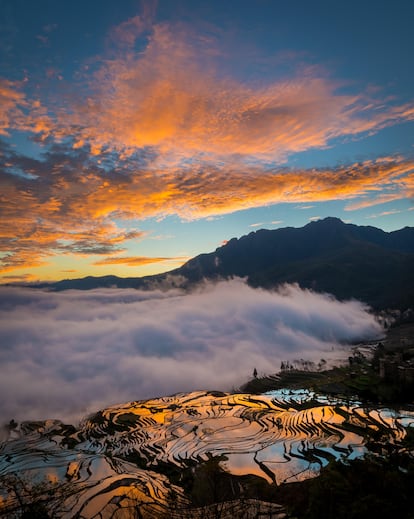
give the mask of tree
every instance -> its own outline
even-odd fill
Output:
[[[50,516],[45,505],[45,499],[46,489],[43,483],[32,486],[21,478],[14,474],[8,474],[0,478],[0,488],[3,488],[5,492],[5,498],[0,509],[0,517],[13,517],[16,513],[23,519],[49,519]]]

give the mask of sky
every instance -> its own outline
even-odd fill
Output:
[[[26,287],[2,287],[0,293],[0,426],[10,421],[56,419],[74,423],[91,413],[110,405],[196,390],[234,391],[251,378],[255,368],[259,376],[278,372],[283,361],[300,368],[296,361],[305,360],[314,363],[313,370],[320,364],[324,368],[342,363],[350,354],[350,342],[383,337],[383,327],[363,303],[356,301],[340,302],[325,294],[318,294],[289,284],[273,292],[251,288],[241,279],[215,284],[207,284],[190,294],[175,290],[96,289],[89,291],[50,292]]]
[[[0,0],[0,283],[75,278],[91,275],[139,276],[172,270],[199,253],[210,252],[228,240],[261,228],[298,227],[316,219],[332,215],[359,225],[372,225],[390,231],[414,224],[414,82],[412,26],[414,4],[408,0],[331,2],[319,0],[222,0],[96,1]]]

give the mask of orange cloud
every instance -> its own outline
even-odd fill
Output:
[[[382,100],[374,100],[365,95],[347,95],[338,93],[339,83],[323,77],[313,76],[309,73],[284,80],[277,80],[260,85],[244,83],[219,74],[207,53],[200,55],[200,48],[187,39],[186,34],[178,34],[166,25],[156,25],[145,50],[139,56],[130,52],[104,62],[90,82],[91,95],[84,106],[68,119],[57,121],[61,131],[71,133],[76,128],[78,142],[89,142],[96,153],[103,149],[110,148],[127,154],[146,147],[155,148],[162,154],[161,160],[179,161],[183,158],[198,156],[253,156],[282,162],[290,154],[317,147],[325,147],[334,138],[373,132],[400,121],[414,119],[414,105],[384,106]]]
[[[47,262],[41,259],[43,255],[41,250],[36,246],[31,250],[21,250],[19,246],[15,248],[11,248],[4,256],[0,258],[0,276],[15,270],[36,268],[42,266],[47,265]],[[8,275],[6,279],[11,279]]]
[[[36,281],[36,277],[30,274],[24,274],[20,275],[6,275],[2,276],[2,280],[6,283],[25,283],[29,282]]]
[[[22,107],[26,106],[27,103],[25,99],[25,95],[18,89],[18,85],[16,83],[0,78],[0,135],[8,135],[8,131],[9,129],[20,125],[23,117]]]
[[[161,262],[174,261],[180,260],[185,261],[190,258],[184,257],[180,258],[174,257],[175,258],[167,257],[144,257],[141,256],[137,257],[108,257],[97,261],[92,264],[98,266],[111,265],[116,264],[120,264],[130,266],[139,266]]]
[[[378,199],[380,204],[383,190],[392,189],[394,199],[410,196],[409,175],[414,169],[414,161],[391,161],[387,159],[355,164],[334,169],[290,170],[275,169],[270,171],[259,167],[244,168],[236,167],[224,167],[220,169],[206,168],[189,178],[183,173],[176,178],[176,183],[170,186],[171,199],[164,201],[163,210],[168,213],[168,207],[185,218],[206,217],[210,215],[225,214],[244,209],[285,202],[306,203],[330,200],[345,200],[368,196],[373,200]]]
[[[334,139],[376,132],[389,125],[414,119],[414,105],[385,102],[367,93],[355,95],[340,93],[342,85],[312,68],[285,79],[268,79],[261,83],[248,83],[227,75],[220,69],[214,44],[184,26],[152,25],[151,2],[146,13],[114,28],[107,39],[115,46],[83,76],[77,90],[64,97],[68,84],[45,102],[22,92],[23,84],[0,79],[0,135],[6,135],[9,129],[25,130],[52,144],[42,160],[28,159],[11,150],[0,151],[2,161],[0,203],[0,272],[42,265],[55,255],[69,254],[110,256],[95,263],[101,265],[120,263],[134,265],[170,259],[111,256],[126,253],[127,241],[145,238],[140,230],[127,231],[132,221],[176,215],[183,219],[209,218],[250,208],[279,203],[307,204],[327,200],[349,200],[348,210],[414,196],[414,161],[400,158],[385,158],[333,168],[291,170],[280,166],[291,154],[313,148],[328,147]],[[147,37],[147,45],[138,53],[133,49],[137,36]]]
[[[305,204],[328,200],[354,200],[354,208],[412,196],[414,184],[414,161],[387,158],[330,169],[294,170],[280,168],[268,169],[258,166],[248,166],[238,163],[215,166],[207,163],[202,167],[179,169],[172,168],[156,171],[149,169],[137,169],[133,159],[121,161],[112,172],[91,164],[87,155],[81,161],[77,153],[61,149],[56,154],[50,153],[44,162],[14,157],[15,164],[24,169],[26,162],[32,177],[17,176],[6,171],[0,173],[3,191],[0,195],[0,250],[4,252],[0,262],[0,271],[6,273],[11,270],[40,265],[55,255],[69,254],[110,256],[126,252],[127,241],[144,239],[146,234],[139,230],[129,230],[121,228],[121,222],[176,215],[184,219],[204,218],[231,213],[240,210],[284,202]],[[120,263],[137,265],[141,261],[169,261],[169,258],[134,259],[127,257],[110,257],[97,263],[102,265]]]
[[[384,211],[378,214],[374,214],[370,215],[365,218],[372,219],[380,217],[392,215],[397,214],[399,214],[403,211],[397,210],[390,210],[388,211]]]
[[[291,78],[267,80],[261,83],[243,82],[220,71],[212,44],[185,25],[151,24],[151,8],[143,17],[136,16],[113,28],[109,40],[116,43],[114,49],[98,63],[84,79],[88,86],[77,84],[78,91],[65,98],[55,99],[56,106],[43,107],[38,99],[27,106],[26,118],[9,116],[21,98],[16,99],[12,85],[5,84],[6,105],[2,119],[3,133],[8,126],[33,131],[44,139],[48,136],[55,139],[72,138],[75,150],[88,144],[92,154],[99,156],[103,150],[114,150],[126,156],[143,149],[153,149],[157,157],[156,168],[166,164],[181,164],[183,159],[228,158],[234,156],[283,162],[292,153],[328,146],[332,139],[375,132],[389,125],[414,120],[414,104],[391,105],[366,93],[355,95],[340,93],[341,83],[325,77],[315,68],[303,69]],[[135,53],[133,45],[137,36],[147,35],[146,48]]]
[[[10,81],[0,78],[0,135],[9,136],[9,130],[15,129],[21,131],[26,131],[37,135],[40,140],[44,140],[48,136],[55,130],[61,133],[56,122],[52,122],[52,118],[47,113],[47,108],[43,106],[39,99],[29,99],[27,95],[22,91],[23,83]]]
[[[29,165],[34,177],[20,177],[5,171],[0,171],[0,181],[2,188],[0,195],[0,255],[0,273],[4,274],[12,270],[38,267],[46,264],[49,258],[56,255],[73,254],[86,256],[98,254],[109,254],[125,251],[124,244],[131,240],[139,240],[146,236],[144,232],[137,230],[126,230],[116,225],[107,214],[100,216],[79,210],[80,204],[76,201],[95,186],[85,183],[84,171],[77,171],[78,163],[72,164],[73,172],[66,172],[61,166],[60,158],[46,163],[30,160]],[[19,164],[19,157],[15,157],[15,164]],[[20,166],[24,169],[24,163]]]
[[[362,199],[347,205],[344,209],[349,211],[367,208],[377,205],[391,202],[403,199],[414,199],[414,181],[413,164],[411,161],[407,161],[402,173],[395,178],[390,178],[390,181],[385,183],[379,182],[378,191],[382,188],[384,192],[377,195],[371,198],[366,198],[364,193]]]

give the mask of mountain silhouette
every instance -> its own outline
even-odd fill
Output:
[[[329,217],[308,224],[300,228],[289,227],[273,230],[258,230],[240,238],[233,238],[213,252],[196,256],[179,268],[166,273],[138,278],[119,278],[115,276],[95,277],[60,281],[47,286],[53,289],[62,290],[70,288],[85,289],[114,286],[119,287],[149,288],[155,286],[167,286],[173,281],[187,288],[203,280],[214,280],[244,277],[251,286],[271,289],[283,283],[298,283],[301,287],[332,294],[339,299],[359,299],[376,308],[404,308],[414,307],[414,228],[410,226],[390,233],[371,226],[360,226],[344,223],[339,218]]]

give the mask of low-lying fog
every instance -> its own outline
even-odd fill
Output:
[[[188,295],[178,290],[145,292],[131,289],[101,289],[89,291],[69,291],[57,293],[32,289],[5,287],[0,289],[0,421],[57,418],[73,423],[86,414],[108,405],[198,389],[214,389],[230,391],[250,379],[255,367],[260,375],[279,372],[281,361],[301,358],[318,362],[322,357],[327,361],[348,355],[341,345],[358,340],[377,338],[382,335],[382,329],[367,307],[358,301],[340,302],[329,296],[303,290],[294,285],[288,285],[276,292],[249,288],[242,279],[206,286]]]

